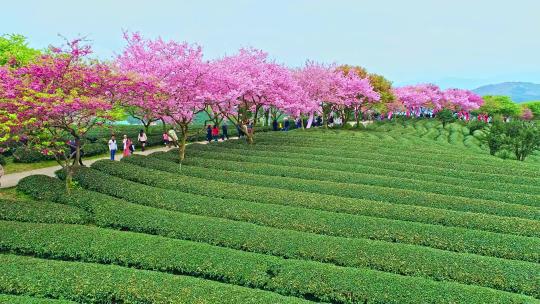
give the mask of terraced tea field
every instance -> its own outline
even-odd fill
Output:
[[[13,303],[213,303],[540,303],[540,164],[533,160],[523,163],[489,156],[471,137],[454,135],[456,145],[427,136],[432,128],[416,126],[385,130],[379,125],[371,131],[311,131],[271,132],[258,135],[253,146],[240,141],[206,145],[189,145],[185,162],[178,165],[176,151],[154,153],[149,156],[132,156],[120,162],[99,161],[88,168],[81,168],[74,177],[79,186],[66,196],[62,180],[43,176],[31,176],[20,182],[18,198],[0,200],[0,302]]]

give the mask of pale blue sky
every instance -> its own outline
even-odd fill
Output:
[[[92,40],[96,54],[101,58],[109,59],[123,47],[122,29],[138,31],[149,37],[159,36],[198,43],[204,47],[206,58],[212,58],[232,53],[240,47],[251,46],[263,49],[279,62],[292,66],[302,65],[306,59],[366,66],[370,71],[382,74],[398,85],[415,82],[434,82],[446,87],[450,85],[471,88],[486,83],[509,81],[528,81],[540,83],[540,0],[451,0],[380,0],[376,1],[314,0],[284,0],[262,1],[232,0],[227,1],[117,0],[70,1],[66,0],[5,0],[0,6],[0,33],[21,33],[28,37],[32,46],[40,48],[63,42],[57,34],[72,38],[83,34]]]

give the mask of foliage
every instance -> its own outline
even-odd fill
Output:
[[[485,257],[466,256],[422,247],[401,246],[395,244],[352,238],[345,239],[252,225],[238,221],[230,221],[207,217],[196,216],[130,204],[101,195],[88,193],[81,191],[73,198],[57,197],[62,200],[84,200],[94,205],[96,221],[99,225],[112,225],[126,229],[177,238],[209,243],[227,247],[274,255],[311,260],[319,260],[345,266],[361,266],[365,263],[377,265],[391,271],[404,271],[403,265],[408,265],[406,273],[422,276],[441,275],[449,279],[454,277],[458,281],[472,279],[479,284],[495,284],[503,288],[499,280],[492,276],[492,272],[505,273],[506,284],[517,286],[514,282],[520,281],[524,290],[531,290],[527,285],[531,284],[526,273],[534,273],[534,269],[525,270],[534,264],[515,261],[507,261]],[[297,281],[292,273],[307,274],[316,271],[319,277],[329,275],[334,273],[331,267],[325,266],[324,271],[318,272],[322,264],[308,263],[309,267],[303,267],[303,271],[295,271],[288,275],[288,280]],[[170,248],[164,241],[156,241],[156,246],[143,246],[138,242],[126,242],[134,249],[126,252],[134,253],[138,251],[135,247],[140,246],[144,256],[151,255],[153,247],[162,246]],[[342,280],[346,282],[360,280],[371,291],[365,296],[376,297],[375,289],[378,284],[366,279],[371,276],[356,272],[356,280]],[[398,284],[396,278],[411,279],[406,277],[385,274],[383,281],[388,285]],[[168,201],[151,200],[163,207],[174,208],[172,195]],[[41,188],[49,184],[58,182],[46,177],[41,177]],[[328,277],[327,284],[335,284],[333,289],[339,290],[338,285],[341,280],[335,281]],[[258,212],[228,212],[232,214],[243,214],[256,216]],[[147,198],[163,191],[146,192]],[[148,258],[153,263],[168,259]],[[207,206],[206,210],[213,210],[207,203],[200,203],[201,207]],[[295,286],[302,289],[305,284],[298,282]],[[295,221],[284,221],[281,223],[294,225]],[[199,257],[207,250],[197,250]],[[270,221],[275,217],[260,216]],[[240,276],[242,272],[237,269],[233,272]],[[425,268],[426,263],[434,266]],[[124,256],[126,251],[122,251],[120,256]],[[421,293],[420,298],[428,296]],[[155,250],[156,254],[164,250]],[[223,204],[224,211],[228,204]],[[384,274],[374,271],[379,276]],[[417,284],[424,284],[424,279]],[[278,215],[285,216],[289,212]],[[110,251],[103,247],[104,252]],[[328,216],[336,215],[330,212]],[[279,270],[276,275],[283,273]],[[171,259],[180,261],[185,259]]]
[[[526,120],[524,121],[529,121],[533,119],[534,118],[534,114],[533,114],[532,110],[527,107],[523,107],[522,110],[521,119]]]
[[[40,51],[29,47],[26,40],[26,37],[18,34],[12,34],[0,36],[0,66],[8,66],[13,68],[18,67],[25,65],[29,63],[35,59],[40,55]]]
[[[489,95],[483,97],[484,103],[479,109],[478,112],[485,113],[491,116],[500,115],[508,117],[513,117],[519,115],[520,111],[519,105],[515,103],[507,96],[493,96]]]
[[[76,304],[77,302],[70,301],[64,300],[59,300],[43,298],[38,298],[26,296],[10,295],[4,294],[0,294],[0,303],[11,304]]]
[[[485,122],[480,120],[470,120],[467,124],[468,129],[469,127],[469,134],[472,135],[473,135],[475,131],[479,130],[483,130],[487,128],[489,126],[488,123]]]
[[[455,120],[455,118],[453,112],[450,110],[445,108],[438,112],[437,113],[436,117],[442,122],[443,126],[443,127],[450,123],[454,122]]]
[[[215,301],[219,298],[221,303],[304,303],[298,299],[285,297],[272,293],[185,276],[139,270],[113,265],[103,265],[77,262],[55,261],[12,255],[0,255],[0,290],[18,294],[66,299],[87,303],[197,303]]]
[[[60,223],[83,224],[88,222],[89,214],[77,208],[71,206],[47,202],[27,201],[20,201],[0,199],[0,220],[20,221],[24,221],[46,223]]]
[[[533,117],[538,118],[536,119],[540,118],[540,101],[533,101],[525,103],[524,103],[521,105],[531,110]]]
[[[72,168],[71,160],[65,152],[66,146],[64,139],[68,136],[73,139],[76,152],[74,165],[78,165],[80,154],[81,143],[88,131],[105,120],[114,118],[110,114],[117,84],[123,81],[123,76],[115,74],[108,65],[85,59],[91,52],[90,46],[81,45],[82,41],[78,39],[67,43],[67,49],[52,48],[50,53],[27,65],[13,70],[5,69],[1,72],[6,76],[1,77],[0,86],[5,88],[0,97],[0,111],[12,115],[8,119],[14,125],[23,125],[17,133],[25,135],[29,147],[47,155],[54,156],[58,162],[68,173],[67,186]]]
[[[341,236],[369,237],[379,239],[388,240],[387,237],[400,242],[427,245],[442,249],[461,251],[463,239],[457,240],[455,232],[459,228],[447,229],[439,228],[434,231],[428,232],[429,228],[424,225],[407,225],[401,224],[392,231],[401,235],[398,239],[381,232],[390,230],[388,220],[369,221],[371,228],[355,232],[359,234]],[[500,236],[494,238],[491,245],[486,245],[485,241],[489,233],[485,233],[482,237],[478,236],[468,239],[466,252],[477,253],[500,257],[511,257],[524,260],[533,261],[540,259],[537,253],[528,251],[525,246],[534,246],[525,238],[512,235],[514,247],[510,247],[504,243],[510,240],[502,241]],[[161,172],[161,182],[157,181],[157,176],[150,174],[137,174],[135,170],[136,166],[114,162],[99,162],[93,164],[93,167],[114,176],[124,176],[129,171],[129,179],[157,187],[168,188],[175,187],[189,179],[191,185],[196,186],[196,182],[202,185],[205,180],[192,178],[172,177],[175,175]],[[227,184],[213,181],[215,196],[266,203],[271,203],[275,201],[284,199],[285,194],[289,197],[295,194],[306,201],[309,195],[274,189],[266,187],[251,187],[250,193],[243,195],[233,195],[234,191],[238,192],[244,190],[238,186],[228,191],[223,189]],[[86,170],[80,170],[77,175],[77,179],[82,187],[100,191],[108,191],[107,187],[98,184],[98,178],[101,174]],[[116,192],[107,194],[119,196],[125,199],[134,198],[134,190],[130,186],[130,191],[120,193]],[[199,186],[196,192],[191,189],[191,193],[207,195],[208,191]],[[269,201],[268,190],[273,190],[275,200]],[[517,253],[515,245],[523,242],[523,247]],[[123,182],[123,190],[130,184]],[[157,173],[148,169],[146,173]],[[319,195],[320,200],[323,196],[325,200],[329,197]],[[256,196],[265,198],[256,200]],[[484,240],[477,244],[479,239]],[[119,179],[114,179],[119,183]]]
[[[517,160],[524,161],[527,156],[528,156],[536,150],[540,150],[540,128],[534,123],[523,121],[510,121],[505,128],[505,133],[507,141],[506,144],[507,148],[515,154]]]
[[[495,155],[498,151],[507,150],[515,155],[517,160],[523,161],[532,153],[536,150],[540,149],[540,130],[536,124],[531,122],[515,120],[508,123],[496,122],[492,125],[486,138],[490,151],[490,155]]]

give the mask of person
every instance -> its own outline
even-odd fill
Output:
[[[252,135],[253,133],[253,120],[249,120],[248,122],[247,129],[248,134]]]
[[[237,124],[236,127],[239,139],[240,138],[241,138],[245,135],[243,131],[240,126],[240,124]]]
[[[302,122],[301,117],[298,117],[295,122],[295,126],[298,130],[299,129],[302,127]]]
[[[131,155],[132,151],[132,143],[131,139],[126,136],[128,135],[124,135],[123,138],[123,157],[127,157]]]
[[[206,128],[206,139],[208,143],[210,143],[212,139],[212,128],[210,124],[208,124]]]
[[[118,148],[117,143],[115,137],[115,135],[112,135],[110,140],[108,141],[108,145],[110,153],[110,159],[114,161],[115,159],[115,155]]]
[[[272,123],[273,132],[274,131],[278,131],[278,123],[277,119],[274,119]]]
[[[75,139],[72,139],[68,141],[67,144],[70,148],[70,159],[73,159],[73,163],[75,166],[76,159],[77,145]],[[84,166],[82,162],[83,152],[82,147],[79,152],[79,161],[78,161],[80,166]]]
[[[169,138],[167,132],[164,132],[162,135],[164,145],[168,148],[169,148],[170,144]]]
[[[328,125],[329,127],[333,127],[334,125],[334,120],[333,115],[331,115],[328,120]]]
[[[145,151],[145,148],[147,140],[147,136],[144,131],[144,130],[141,129],[138,135],[138,141],[141,146],[141,151]]]
[[[316,126],[322,126],[322,117],[319,115],[318,114],[316,121],[317,122]]]
[[[218,142],[219,134],[219,128],[217,124],[215,124],[211,131],[212,136],[215,142]]]
[[[290,126],[290,123],[288,117],[285,117],[284,120],[284,124],[283,131],[288,131]]]
[[[170,129],[167,134],[168,134],[169,142],[176,147],[178,147],[178,137],[176,133],[173,128],[170,128]]]
[[[229,139],[228,132],[228,128],[227,121],[225,120],[223,120],[222,125],[222,137],[221,135],[223,142],[226,138],[227,140]]]

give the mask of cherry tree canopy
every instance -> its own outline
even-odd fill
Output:
[[[67,170],[68,182],[71,176],[71,166],[65,152],[65,138],[70,135],[76,142],[76,151],[75,164],[80,156],[81,140],[91,128],[107,119],[112,118],[109,112],[112,108],[116,88],[125,78],[121,75],[116,74],[105,64],[84,59],[92,52],[89,46],[80,44],[82,40],[78,39],[67,43],[67,49],[51,48],[51,53],[43,55],[27,65],[14,69],[3,68],[0,73],[0,85],[2,89],[0,107],[0,112],[5,114],[4,118],[10,120],[12,126],[18,125],[18,131],[23,132],[28,139],[29,144],[47,154],[54,155],[59,163]]]
[[[144,112],[153,113],[153,116],[162,118],[167,122],[180,127],[182,134],[182,141],[180,149],[180,159],[183,160],[188,128],[195,114],[204,108],[204,102],[208,94],[205,77],[207,77],[210,65],[202,60],[202,47],[195,45],[191,45],[185,42],[165,41],[160,38],[154,40],[144,39],[137,33],[125,33],[124,35],[127,45],[121,55],[117,56],[116,63],[122,72],[134,75],[136,83],[142,85],[141,89],[144,93],[144,87],[150,86],[152,90],[150,102],[146,102],[141,98],[137,101],[130,101],[129,104],[141,107]]]

